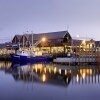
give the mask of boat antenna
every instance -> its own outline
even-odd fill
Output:
[[[23,33],[23,49],[24,47],[24,31]]]

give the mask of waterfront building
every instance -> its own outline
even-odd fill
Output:
[[[59,53],[59,54],[61,53],[62,54],[71,52],[69,53],[74,53],[72,52],[79,54],[81,50],[81,54],[83,50],[84,51],[88,53],[88,52],[90,53],[89,51],[93,52],[95,50],[97,42],[92,39],[88,40],[76,39],[72,36],[71,35],[68,31],[59,31],[57,32],[50,32],[46,33],[32,34],[31,34],[15,35],[13,39],[12,40],[12,44],[15,44],[19,46],[19,44],[21,48],[26,48],[30,49],[28,48],[33,46],[33,44],[34,44],[42,39],[43,37],[46,38],[46,42],[42,42],[42,41],[38,43],[37,48],[36,46],[35,51],[43,50],[44,52],[56,54]]]

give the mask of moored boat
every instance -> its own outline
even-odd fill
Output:
[[[12,61],[17,62],[41,62],[44,61],[42,62],[48,61],[52,61],[52,56],[50,55],[34,55],[36,54],[31,51],[23,50],[22,51],[18,51],[15,53],[11,54],[11,57]]]

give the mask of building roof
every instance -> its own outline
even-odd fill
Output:
[[[22,35],[17,35],[13,36],[18,38],[19,41],[21,39]]]
[[[24,35],[27,39],[27,40],[31,37],[29,36],[33,36],[30,34],[24,34],[23,37]]]
[[[67,31],[59,31],[57,32],[51,32],[45,33],[33,34],[33,39],[36,40],[41,40],[42,37],[44,37],[48,39],[57,39],[64,38],[65,34],[69,33],[68,34],[70,33]],[[32,34],[30,34],[30,40],[32,40]]]
[[[19,42],[21,39],[22,35],[15,35],[12,40],[12,43],[16,42],[14,41]]]
[[[33,34],[29,34],[19,35],[15,35],[19,40],[24,37],[26,38],[26,41],[30,41],[31,44],[32,42],[32,35],[33,37],[33,43],[36,43],[34,42],[41,40],[44,36],[46,38],[49,45],[63,45],[63,43],[67,43],[71,43],[71,45],[80,46],[83,40],[84,39],[78,38],[75,39],[75,37],[72,37],[68,31],[56,31],[58,32],[53,32],[41,33],[35,34],[37,33]],[[90,41],[93,42],[95,41],[92,39],[88,39],[86,40],[85,38],[86,43],[90,43]],[[71,40],[70,41],[70,42],[67,41],[67,39]],[[98,41],[95,43],[98,44]],[[66,41],[62,41],[65,39]],[[69,36],[70,38],[67,37]],[[100,43],[99,44],[100,46]]]
[[[73,39],[72,44],[72,45],[76,46],[80,46],[82,41],[83,40],[79,40]]]

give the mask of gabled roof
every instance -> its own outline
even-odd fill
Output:
[[[72,42],[72,45],[76,46],[80,46],[82,41],[83,40],[75,40],[75,38]]]
[[[34,41],[35,40],[39,40],[43,37],[47,38],[48,39],[57,39],[64,38],[65,34],[69,33],[68,34],[70,33],[67,31],[59,31],[57,32],[51,32],[45,33],[33,34]],[[32,34],[30,34],[30,41],[32,38]]]
[[[73,44],[71,45],[80,46],[83,40],[81,40],[73,39]],[[95,42],[92,38],[91,40],[85,40],[86,42],[86,44],[92,43],[96,43]],[[100,44],[100,43],[99,42],[99,44]]]
[[[22,36],[23,35],[15,35],[13,39],[14,39],[16,36],[18,40],[20,40]]]
[[[27,39],[28,40],[30,36],[33,36],[30,34],[24,34],[23,37],[24,35]]]

